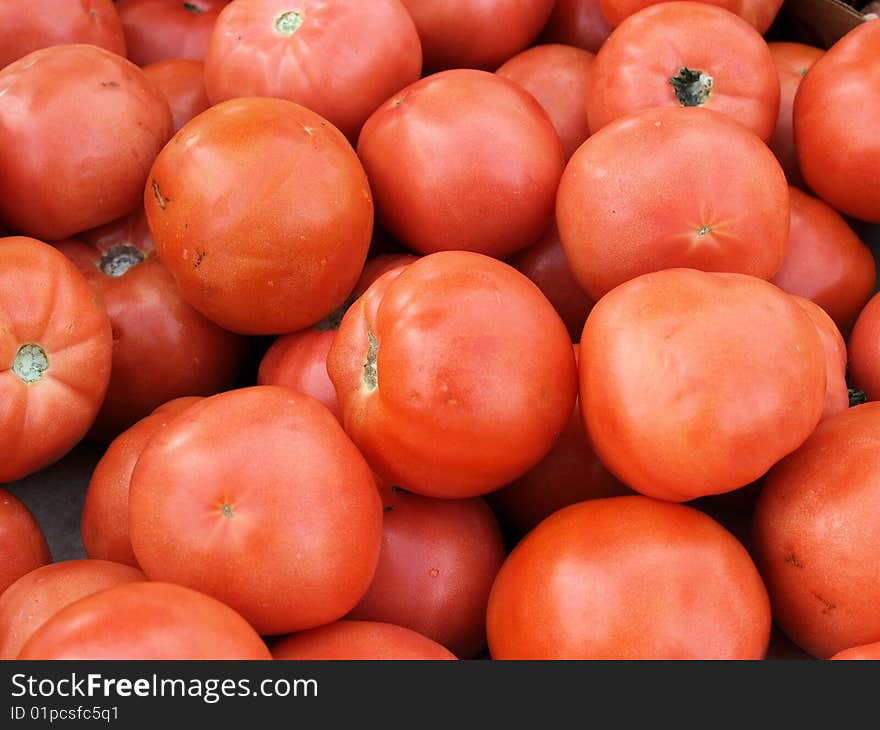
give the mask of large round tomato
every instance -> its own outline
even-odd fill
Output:
[[[794,140],[799,164],[805,181],[814,192],[839,211],[867,221],[880,222],[880,187],[876,183],[876,174],[880,164],[880,137],[875,133],[877,120],[880,116],[880,23],[866,22],[848,33],[811,66],[796,93],[793,111]]]
[[[745,20],[761,34],[765,33],[770,27],[782,5],[782,0],[699,0],[706,3],[720,7],[737,15]],[[602,15],[607,19],[611,26],[616,27],[628,17],[644,8],[667,0],[599,0],[599,5]]]
[[[567,330],[548,301],[531,281],[508,265],[480,254],[457,251],[433,254],[379,278],[347,312],[328,355],[327,368],[338,395],[346,429],[378,475],[390,483],[427,496],[446,497],[478,496],[501,486],[530,469],[549,451],[570,416],[576,389],[576,366]]]
[[[597,300],[616,286],[640,274],[675,267],[746,273],[768,280],[783,262],[789,234],[789,192],[785,177],[774,156],[759,138],[726,116],[706,109],[654,108],[617,120],[590,137],[568,163],[558,190],[556,212],[560,238],[573,273],[590,298]]]
[[[0,483],[13,481],[57,461],[82,439],[93,423],[106,393],[110,375],[112,351],[111,323],[103,306],[84,278],[64,255],[40,241],[23,237],[0,238],[0,416]]]
[[[598,0],[556,0],[549,19],[539,40],[549,43],[560,43],[577,47],[596,53],[612,31],[600,9]]]
[[[370,468],[330,412],[313,398],[280,386],[256,386],[213,396],[182,411],[147,443],[133,471],[129,498],[131,541],[139,564],[150,579],[180,583],[212,595],[238,610],[262,634],[284,634],[340,619],[360,600],[372,579],[380,551],[382,506]]]
[[[618,287],[598,302],[587,319],[580,348],[580,401],[590,438],[601,461],[626,484],[649,496],[676,501],[730,491],[754,481],[806,439],[818,423],[823,409],[826,384],[826,357],[814,323],[793,298],[766,281],[741,274],[709,273],[688,269],[670,269],[638,277]]]
[[[204,63],[194,60],[176,59],[156,62],[143,68],[144,73],[164,95],[169,104],[173,120],[173,131],[177,132],[184,124],[210,106],[204,84]]]
[[[762,659],[769,642],[771,618],[767,591],[743,544],[711,518],[693,508],[637,496],[625,496],[590,501],[564,508],[543,521],[516,546],[497,577],[489,599],[487,623],[490,650],[493,659]]]
[[[872,401],[880,400],[880,294],[875,294],[861,311],[854,325],[848,341],[849,371],[854,386],[865,393],[868,399]]]
[[[780,83],[772,57],[762,36],[743,19],[724,9],[700,2],[662,2],[648,7],[625,19],[612,33],[597,54],[591,73],[587,106],[590,128],[594,133],[613,120],[639,110],[659,106],[702,106],[728,115],[767,142],[776,127],[780,95]]]
[[[30,511],[19,499],[4,489],[0,489],[0,594],[20,578],[39,567],[51,561],[50,551],[40,526]]]
[[[159,257],[173,275],[186,301],[225,329],[250,334],[279,334],[310,326],[341,304],[357,281],[368,253],[373,222],[373,207],[369,184],[355,153],[343,135],[319,115],[287,100],[245,97],[214,106],[186,124],[156,158],[143,194],[147,217]]]
[[[400,243],[423,254],[446,250],[469,250],[499,257],[507,256],[537,241],[551,221],[556,190],[564,164],[563,151],[558,136],[547,113],[533,96],[515,83],[483,71],[456,69],[424,78],[388,100],[366,121],[358,142],[358,152],[369,177],[381,222]]]

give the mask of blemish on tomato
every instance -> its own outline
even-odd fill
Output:
[[[168,198],[162,195],[158,182],[154,178],[151,183],[152,190],[160,209],[165,210],[167,202],[170,202],[170,198]]]

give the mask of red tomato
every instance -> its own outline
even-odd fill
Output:
[[[676,267],[745,273],[769,280],[782,264],[789,235],[789,192],[785,177],[771,152],[759,138],[728,117],[706,109],[652,108],[615,121],[590,138],[570,160],[558,189],[556,214],[560,237],[572,271],[589,297],[596,301],[614,287],[640,274]]]
[[[553,10],[541,36],[541,42],[560,43],[579,47],[591,52],[596,53],[612,30],[600,10],[598,0],[556,0]]]
[[[869,400],[874,401],[880,400],[880,295],[875,294],[859,314],[848,341],[849,371],[854,387],[864,392]]]
[[[880,523],[876,518],[880,505],[880,403],[867,403],[849,409],[823,422],[802,446],[770,471],[754,512],[753,549],[758,566],[769,590],[775,620],[794,642],[816,657],[827,658],[844,649],[880,640],[880,565],[873,559],[880,541]]]
[[[876,133],[876,120],[880,117],[880,23],[865,22],[845,35],[820,59],[811,66],[797,91],[793,111],[794,137],[798,160],[805,182],[819,196],[840,212],[871,222],[880,222],[880,187],[876,183],[876,173],[880,165],[880,139]]]
[[[829,658],[833,660],[876,660],[880,659],[880,641],[872,643],[841,650]]]
[[[563,146],[565,159],[569,158],[589,135],[589,128],[584,100],[588,93],[589,75],[594,55],[579,48],[557,44],[534,46],[511,58],[496,71],[498,75],[515,82],[531,93],[548,113]]]
[[[763,34],[770,28],[782,5],[782,0],[699,0],[702,2],[720,7],[737,15],[749,23],[758,33]],[[616,27],[626,18],[644,8],[668,0],[598,0],[601,12],[608,21],[612,27]]]
[[[422,62],[421,46],[415,24],[399,0],[371,0],[367,6],[360,0],[234,0],[219,17],[206,58],[205,79],[209,97],[213,103],[244,96],[268,96],[287,99],[309,108],[329,120],[351,140],[356,141],[359,130],[370,114],[392,95],[419,78]]]
[[[268,649],[254,629],[235,611],[217,600],[183,586],[154,582],[131,582],[115,586],[77,600],[51,616],[25,643],[18,658],[24,660],[51,660],[66,659],[89,660],[245,660],[272,659]]]
[[[169,104],[173,120],[173,131],[177,132],[184,124],[210,106],[204,83],[204,63],[195,60],[175,59],[156,62],[144,67],[143,72],[164,95]]]
[[[158,255],[172,273],[186,301],[210,319],[228,330],[250,334],[281,334],[314,324],[344,301],[360,275],[370,243],[373,220],[372,200],[366,175],[348,141],[324,119],[304,107],[279,99],[245,98],[214,106],[183,127],[155,159],[144,194],[147,217]]]
[[[57,461],[80,441],[92,425],[106,392],[110,375],[112,346],[111,325],[106,312],[84,278],[67,258],[53,248],[37,240],[23,237],[0,238],[0,360],[8,368],[0,372],[0,474],[0,484],[13,481]]]
[[[274,646],[272,652],[275,660],[455,660],[455,656],[438,643],[409,629],[387,623],[344,620],[289,636]]]
[[[382,545],[375,576],[365,595],[347,617],[354,619],[387,622],[412,629],[444,646],[461,659],[475,658],[486,646],[485,617],[489,591],[506,554],[497,520],[483,499],[441,500],[407,493],[395,488],[385,488],[381,493],[385,504]]]
[[[445,250],[468,250],[502,258],[536,241],[550,223],[556,191],[565,161],[559,139],[546,112],[531,94],[512,82],[487,72],[459,69],[436,74],[418,81],[381,106],[364,125],[357,149],[369,177],[382,224],[404,246],[425,254]]]
[[[494,259],[474,253],[459,251],[433,254],[379,278],[347,313],[328,356],[327,368],[342,407],[345,428],[379,476],[390,483],[427,496],[450,498],[476,496],[496,489],[530,469],[549,451],[570,415],[575,399],[576,369],[570,341],[563,323],[539,289],[515,269]]]
[[[129,530],[129,492],[132,473],[138,458],[151,437],[164,428],[175,415],[201,399],[197,397],[182,397],[167,403],[117,437],[107,448],[95,467],[87,489],[81,519],[81,539],[87,555],[91,558],[101,559],[138,567],[138,563],[133,551]]]
[[[601,461],[627,485],[647,495],[674,501],[730,491],[754,481],[776,462],[799,446],[815,428],[823,410],[826,382],[825,353],[812,320],[790,296],[765,281],[747,275],[708,273],[687,269],[669,269],[635,278],[611,292],[595,306],[585,325],[580,354],[580,402],[591,441]]]
[[[4,489],[0,488],[0,594],[21,577],[51,561],[50,550],[40,527],[30,511],[19,499]]]
[[[71,560],[47,565],[31,571],[19,579],[0,595],[0,660],[15,660],[26,642],[49,618],[62,609],[80,599],[119,584],[147,580],[142,572],[132,567],[102,560]]]
[[[858,315],[870,297],[875,284],[876,266],[871,250],[865,245],[836,211],[824,202],[792,187],[790,191],[790,233],[784,261],[770,281],[784,290],[811,300],[823,308],[832,318],[844,334],[849,333]]]
[[[737,539],[708,516],[692,508],[637,496],[627,496],[589,501],[567,507],[547,518],[519,543],[501,569],[490,594],[486,621],[492,658],[498,659],[762,659],[770,638],[771,616],[767,592],[747,552]]]
[[[116,0],[116,4],[124,28],[129,58],[135,63],[142,66],[163,60],[174,59],[204,60],[213,28],[219,13],[230,0]]]
[[[121,21],[112,0],[28,0],[25,6],[20,0],[0,0],[0,69],[35,50],[50,46],[75,43],[88,44],[98,46],[124,57],[127,53]]]
[[[148,578],[186,585],[218,598],[239,611],[262,634],[278,635],[316,626],[341,618],[360,600],[372,580],[380,549],[382,515],[381,502],[369,467],[329,411],[309,396],[279,386],[256,386],[214,396],[188,408],[152,437],[137,462],[130,486],[130,530],[135,556]]]
[[[768,142],[776,126],[780,95],[780,83],[772,57],[762,36],[745,21],[727,10],[703,2],[661,2],[647,7],[626,19],[615,29],[597,54],[591,73],[587,106],[590,128],[594,133],[615,119],[649,107],[703,106],[728,115]],[[684,156],[684,150],[678,150],[679,156]]]

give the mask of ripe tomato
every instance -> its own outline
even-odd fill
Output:
[[[547,43],[559,43],[579,47],[596,54],[612,30],[600,9],[598,0],[557,0],[541,35],[540,40]]]
[[[710,517],[692,508],[635,495],[582,502],[558,511],[541,523],[519,543],[505,562],[492,588],[487,614],[488,641],[493,659],[761,659],[769,643],[771,616],[767,592],[750,557],[738,540]]]
[[[833,660],[875,660],[880,659],[880,641],[872,643],[841,650],[829,658]]]
[[[811,66],[797,91],[793,111],[794,137],[798,160],[806,184],[819,196],[839,211],[865,221],[880,222],[880,187],[876,183],[876,172],[880,164],[880,141],[874,133],[880,112],[880,23],[865,22],[848,33]]]
[[[347,312],[328,356],[327,369],[342,407],[345,428],[379,476],[390,483],[427,496],[451,498],[477,496],[499,487],[530,469],[549,451],[570,416],[576,389],[575,363],[567,330],[552,307],[536,286],[512,267],[474,252],[453,251],[433,254],[379,278]]]
[[[880,640],[880,613],[876,610],[880,596],[880,567],[873,558],[880,543],[880,524],[876,518],[880,503],[880,403],[866,403],[849,409],[823,422],[802,446],[770,471],[755,510],[753,529],[754,557],[768,588],[776,622],[795,643],[816,657],[827,658],[844,649]]]
[[[147,580],[142,572],[132,567],[102,560],[71,560],[50,564],[33,570],[20,578],[0,595],[0,660],[15,660],[26,642],[49,618],[62,609],[80,599],[119,584]]]
[[[173,132],[177,132],[184,124],[210,106],[204,84],[204,63],[195,60],[175,59],[156,62],[144,67],[143,72],[164,95],[169,104],[173,120]]]
[[[275,660],[455,660],[455,656],[438,643],[407,628],[386,623],[366,621],[341,620],[331,624],[298,633],[284,639],[271,648]]]
[[[368,180],[352,148],[340,132],[315,113],[290,101],[245,97],[214,106],[184,126],[155,159],[144,193],[147,217],[159,257],[173,275],[184,298],[205,316],[228,330],[249,334],[278,334],[301,329],[318,321],[345,300],[360,275],[369,247],[373,221],[373,207]]]
[[[880,400],[880,295],[875,294],[859,314],[848,341],[849,371],[855,388],[864,392],[870,401]]]
[[[18,658],[46,660],[70,659],[85,660],[254,660],[271,658],[268,648],[250,625],[231,608],[208,596],[182,586],[165,583],[144,581],[124,583],[79,599],[52,615],[25,643]]]
[[[4,489],[0,488],[0,594],[21,577],[51,561],[50,550],[40,527],[30,511],[19,499]]]
[[[701,0],[699,1],[720,7],[737,15],[746,21],[762,35],[768,30],[776,17],[782,5],[782,0]],[[608,21],[612,27],[616,27],[626,18],[644,8],[667,0],[599,0],[599,6],[602,14]]]
[[[455,69],[430,76],[411,85],[381,106],[365,124],[358,142],[358,152],[369,177],[382,225],[402,244],[423,254],[446,250],[468,250],[502,258],[537,241],[550,222],[556,191],[564,164],[561,143],[546,112],[532,95],[512,82],[482,71]]]
[[[111,324],[106,312],[84,278],[64,255],[38,240],[23,237],[0,238],[0,362],[4,363],[0,378],[0,484],[16,480],[57,461],[81,440],[93,423],[106,392],[110,375],[112,347]]]
[[[362,125],[373,111],[392,95],[419,78],[422,62],[421,46],[415,24],[399,0],[371,0],[367,11],[362,0],[279,0],[234,0],[219,17],[206,58],[205,79],[209,97],[213,104],[240,96],[268,96],[287,99],[309,108],[329,120],[354,142]]]
[[[653,108],[613,122],[585,142],[569,162],[559,186],[556,211],[561,243],[574,274],[589,297],[596,301],[614,287],[638,275],[672,267],[745,273],[768,280],[783,262],[789,234],[789,192],[785,177],[771,152],[759,138],[728,117],[706,109]]]
[[[36,51],[0,70],[0,140],[0,190],[0,219],[11,229],[46,240],[57,240],[121,217],[137,205],[152,161],[171,134],[171,114],[165,98],[133,63],[109,51],[90,45],[63,45]],[[71,144],[71,130],[75,130],[77,144]]]
[[[674,501],[730,491],[754,481],[778,460],[798,447],[816,427],[823,409],[826,383],[824,349],[811,319],[790,296],[763,280],[740,274],[706,273],[688,269],[670,269],[638,277],[613,290],[594,307],[585,325],[580,352],[580,402],[591,441],[601,461],[627,485],[647,495]],[[761,323],[760,335],[755,332],[756,321]]]
[[[284,634],[324,624],[342,617],[360,600],[372,578],[380,551],[382,505],[369,467],[329,411],[309,396],[279,386],[258,386],[216,395],[186,409],[152,437],[137,462],[132,477],[129,497],[131,541],[139,564],[151,580],[164,580],[189,586],[215,597],[239,611],[262,634]]]
[[[626,19],[614,30],[597,54],[591,73],[587,107],[590,128],[594,133],[615,119],[649,107],[703,106],[728,115],[767,142],[772,136],[778,115],[780,92],[779,78],[767,45],[759,33],[745,21],[726,10],[705,2],[662,2],[647,7]]]

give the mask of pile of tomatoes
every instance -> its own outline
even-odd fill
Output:
[[[0,658],[761,659],[784,637],[817,658],[880,656],[880,404],[880,313],[874,257],[850,224],[880,223],[880,20],[861,23],[829,50],[765,39],[782,0],[231,0],[0,0],[0,484],[46,469],[87,438],[104,449],[86,492],[80,532],[88,559],[53,562],[40,527],[22,502],[0,489]]]

